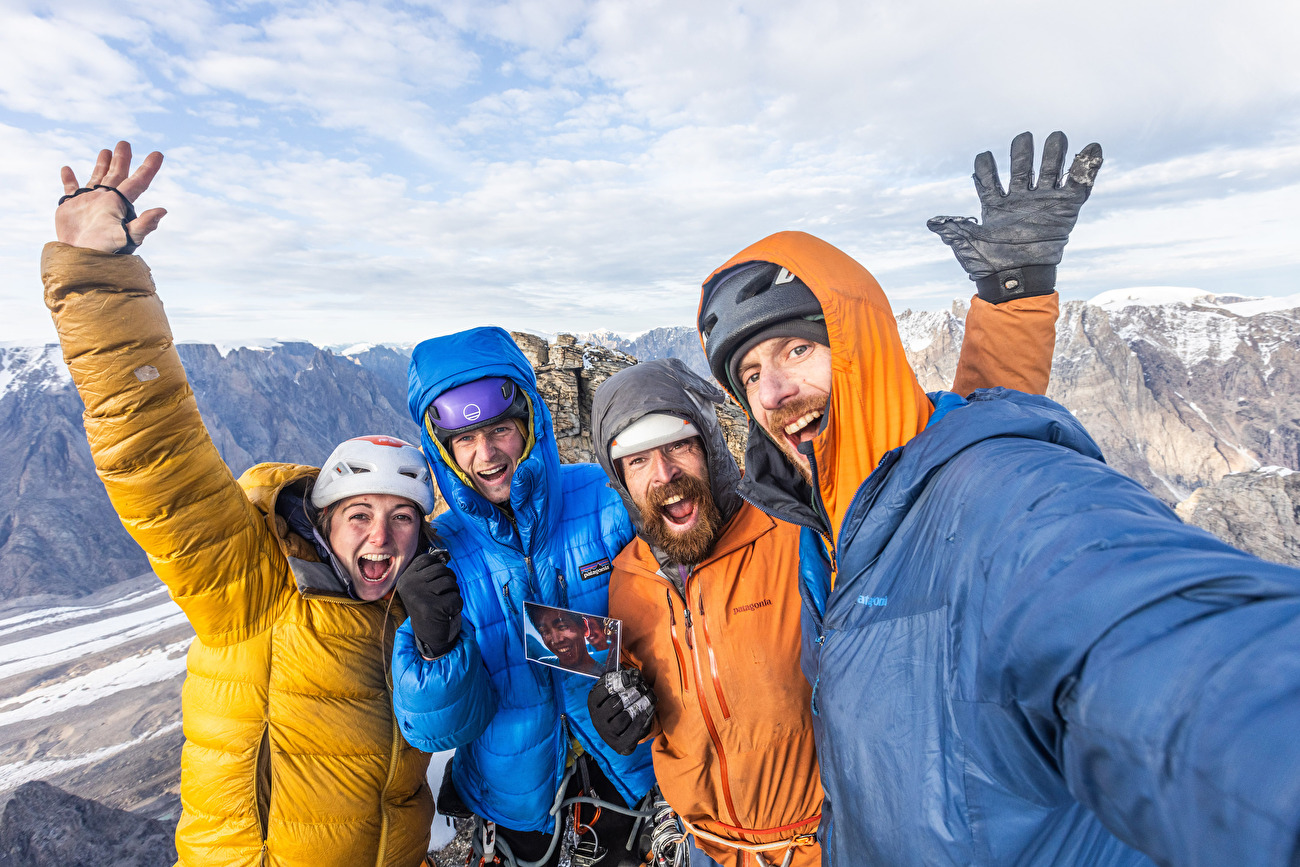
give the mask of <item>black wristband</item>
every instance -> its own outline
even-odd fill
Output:
[[[1014,299],[1051,294],[1055,289],[1057,265],[1031,265],[1002,271],[991,276],[975,280],[978,296],[991,304],[1001,304]]]
[[[126,212],[121,221],[122,227],[126,235],[127,243],[113,253],[122,255],[131,254],[139,247],[139,243],[132,238],[127,224],[138,217],[131,201],[115,187],[101,184],[93,186],[94,190],[104,189],[113,191],[123,202]]]

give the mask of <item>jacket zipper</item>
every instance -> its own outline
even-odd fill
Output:
[[[376,867],[383,867],[387,860],[385,855],[390,822],[387,794],[395,776],[400,753],[400,746],[403,741],[396,715],[392,710],[392,689],[389,685],[389,703],[392,735],[390,751],[390,759],[387,776],[380,794],[381,818],[381,825]]]
[[[556,574],[557,582],[560,592],[562,605],[566,608],[571,607],[569,602],[567,580],[562,570],[556,568]]]
[[[694,628],[690,614],[689,597],[689,589],[692,576],[688,576],[685,587],[686,595],[684,610],[687,632],[687,642],[690,649],[694,666],[696,683],[702,686],[697,692],[697,697],[705,723],[719,760],[719,768],[725,804],[732,824],[739,826],[740,822],[733,801],[730,788],[729,775],[726,752],[716,728],[712,713],[709,709],[702,685],[704,681],[698,648],[692,637]]]
[[[704,642],[708,654],[710,671],[716,696],[723,714],[723,720],[730,720],[730,714],[728,705],[723,694],[716,658],[712,646],[710,633],[705,612],[702,591],[697,585],[697,595],[699,603],[699,612],[704,634]]]
[[[670,632],[673,647],[677,659],[679,679],[683,692],[690,693],[689,680],[686,674],[685,658],[676,630],[676,623],[675,612],[670,589],[665,588],[670,618]]]
[[[812,479],[813,503],[818,515],[824,523],[824,528],[818,528],[818,532],[825,539],[831,563],[831,577],[829,589],[833,590],[838,571],[835,541],[831,535],[832,525],[820,492],[819,477],[815,456],[809,452],[808,456]]]

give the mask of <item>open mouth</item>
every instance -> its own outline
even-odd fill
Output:
[[[504,479],[508,466],[503,465],[492,469],[480,471],[476,473],[477,477],[486,485],[493,485],[499,483]]]
[[[819,408],[810,411],[784,425],[783,432],[792,449],[797,452],[799,445],[812,440],[818,434],[818,423],[825,413],[824,409]]]
[[[366,581],[372,583],[381,583],[389,578],[395,562],[394,556],[387,554],[361,554],[359,560],[361,577]]]
[[[676,530],[684,530],[693,525],[698,515],[698,510],[696,502],[681,495],[674,495],[665,499],[660,505],[659,509],[667,525]]]

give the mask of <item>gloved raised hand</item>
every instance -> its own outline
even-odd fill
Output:
[[[455,573],[448,565],[448,554],[443,549],[418,555],[404,571],[397,581],[397,592],[410,617],[411,625],[422,655],[431,660],[446,654],[454,647],[461,631],[461,613],[463,604]]]
[[[634,752],[639,742],[650,733],[657,699],[639,670],[634,668],[618,670],[604,674],[591,690],[588,697],[588,708],[594,727],[604,741],[621,755],[628,756]]]
[[[1054,291],[1057,267],[1081,207],[1090,194],[1103,160],[1100,144],[1090,143],[1076,156],[1064,180],[1060,175],[1068,145],[1065,134],[1056,130],[1045,143],[1037,185],[1033,178],[1033,135],[1027,131],[1015,137],[1011,146],[1011,179],[1007,191],[1003,192],[994,157],[987,151],[976,156],[973,177],[982,208],[982,223],[970,217],[938,216],[929,220],[926,225],[949,245],[984,300],[997,304],[1016,298],[1048,294]]]

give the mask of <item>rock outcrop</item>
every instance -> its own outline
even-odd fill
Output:
[[[1266,467],[1255,471],[1225,475],[1218,481],[1199,489],[1177,506],[1176,511],[1184,521],[1207,530],[1232,545],[1266,559],[1290,565],[1300,564],[1300,473],[1274,467]]]
[[[119,867],[168,867],[178,858],[174,843],[174,827],[163,822],[113,808],[76,796],[43,782],[29,782],[18,788],[6,805],[0,823],[0,867],[99,867],[104,864]]]

